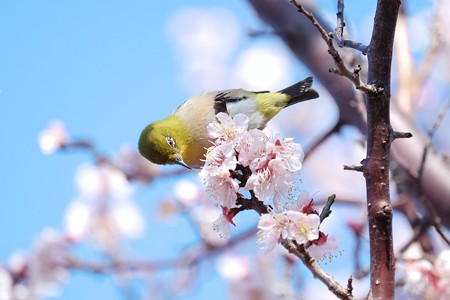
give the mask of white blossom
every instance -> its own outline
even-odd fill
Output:
[[[47,128],[40,132],[38,138],[38,142],[42,153],[47,155],[51,154],[62,147],[66,145],[68,141],[68,135],[65,129],[63,122],[56,120],[51,122]]]

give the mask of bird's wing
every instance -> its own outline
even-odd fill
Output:
[[[216,115],[221,112],[229,114],[228,113],[226,102],[230,100],[229,95],[230,94],[226,91],[222,91],[217,93],[214,99],[214,105],[215,115]]]
[[[229,114],[229,108],[227,104],[235,103],[239,102],[248,98],[248,91],[246,95],[246,92],[244,90],[240,89],[231,89],[233,90],[219,91],[217,92],[214,98],[214,104],[215,114],[221,112]],[[268,91],[260,91],[258,92],[251,92],[254,93],[268,93]]]

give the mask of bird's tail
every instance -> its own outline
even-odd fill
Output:
[[[314,99],[319,97],[319,94],[315,90],[311,88],[313,81],[313,77],[308,77],[303,80],[278,92],[286,94],[292,97],[287,103],[286,107],[294,104],[308,100]]]

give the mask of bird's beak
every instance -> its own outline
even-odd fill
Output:
[[[193,169],[185,163],[182,158],[181,155],[177,155],[177,157],[175,163],[189,169]]]

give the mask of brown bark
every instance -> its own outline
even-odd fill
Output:
[[[390,101],[391,93],[390,86],[391,76],[392,54],[396,23],[400,4],[399,0],[379,0],[375,14],[373,31],[368,53],[368,83],[382,88],[382,92],[374,94],[367,94],[367,154],[364,165],[364,175],[366,179],[367,200],[369,227],[371,262],[371,294],[374,299],[394,299],[394,283],[395,279],[392,228],[392,208],[389,191],[389,170],[390,146],[393,139],[393,133],[390,122]]]

